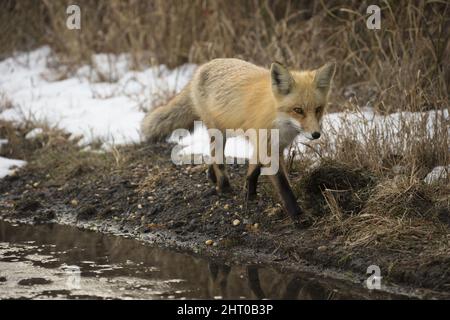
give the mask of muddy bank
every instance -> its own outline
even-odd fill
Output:
[[[399,286],[411,294],[427,297],[450,297],[450,261],[448,227],[439,217],[439,211],[446,215],[445,209],[427,200],[414,205],[424,214],[420,216],[407,216],[407,225],[390,216],[374,217],[372,211],[364,213],[371,204],[365,195],[368,188],[374,189],[378,179],[367,173],[351,170],[357,178],[349,179],[350,173],[336,179],[332,185],[346,190],[330,196],[307,181],[320,181],[321,171],[304,171],[294,168],[291,177],[303,207],[308,209],[306,213],[311,220],[312,226],[306,229],[294,228],[278,204],[268,180],[262,177],[256,201],[246,202],[243,191],[245,166],[231,165],[229,171],[233,190],[230,194],[219,195],[207,179],[205,165],[191,165],[175,166],[170,160],[171,146],[166,144],[150,145],[144,144],[121,148],[109,153],[83,151],[60,132],[30,141],[21,138],[21,133],[17,130],[15,144],[2,147],[2,153],[21,155],[29,162],[26,167],[0,181],[1,198],[0,202],[1,218],[38,223],[57,222],[122,235],[204,256],[213,256],[225,263],[270,264],[279,269],[301,270],[363,284],[367,278],[366,270],[371,265],[379,265],[384,285],[395,291]],[[422,190],[414,190],[414,196]]]

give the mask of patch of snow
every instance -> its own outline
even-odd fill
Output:
[[[450,170],[450,165],[446,166],[439,166],[435,167],[432,171],[428,173],[424,180],[425,183],[431,184],[440,180],[447,180]]]
[[[0,61],[0,86],[15,107],[0,112],[0,118],[9,121],[23,121],[27,119],[38,121],[45,121],[75,135],[82,135],[81,144],[87,144],[96,139],[102,139],[107,145],[132,143],[140,140],[139,125],[144,115],[142,108],[147,108],[170,92],[179,91],[189,80],[196,66],[190,64],[182,66],[174,70],[169,70],[164,66],[152,67],[142,71],[129,70],[128,56],[100,54],[92,56],[93,67],[87,66],[80,67],[73,76],[63,80],[51,81],[52,69],[48,66],[51,59],[51,51],[47,46]],[[113,82],[95,82],[106,78]]]
[[[173,136],[169,138],[169,142],[179,143],[183,148],[179,151],[181,155],[200,154],[210,156],[210,145],[209,143],[210,139],[206,127],[203,125],[193,130],[195,131],[188,136],[177,140]],[[253,148],[249,142],[243,137],[237,136],[239,137],[232,137],[227,140],[225,147],[225,156],[229,157],[248,158],[252,155]]]
[[[21,160],[11,159],[5,158],[0,156],[0,178],[4,178],[5,176],[10,175],[18,168],[25,165],[26,163],[25,161]]]
[[[21,160],[11,159],[6,158],[0,156],[0,179],[4,178],[5,176],[13,174],[16,169],[26,164],[26,162]],[[5,139],[0,139],[0,149],[3,144],[7,144],[9,140]]]
[[[25,136],[26,139],[33,139],[42,134],[43,133],[43,129],[38,127],[36,128],[35,128],[28,132]]]

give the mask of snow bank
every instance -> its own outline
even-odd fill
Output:
[[[0,156],[0,178],[4,178],[5,176],[10,175],[18,168],[26,164],[26,162],[21,160],[11,159],[5,158]]]
[[[29,131],[25,136],[25,138],[30,140],[35,138],[43,134],[44,130],[41,128],[37,127]]]
[[[139,71],[130,70],[129,58],[125,55],[112,55],[100,54],[92,57],[94,68],[85,65],[75,72],[73,77],[61,80],[55,80],[55,74],[48,65],[51,61],[51,51],[47,46],[28,53],[19,54],[15,57],[6,59],[0,62],[0,89],[11,101],[14,108],[8,109],[0,113],[0,118],[11,121],[21,121],[28,119],[47,122],[73,134],[83,136],[82,143],[88,143],[98,138],[109,144],[121,144],[137,142],[140,138],[139,132],[140,122],[144,115],[142,107],[149,108],[154,100],[169,92],[179,91],[188,81],[195,67],[194,65],[186,65],[172,71],[163,66]],[[111,82],[98,82],[104,79],[111,80]]]
[[[25,161],[13,159],[10,159],[3,157],[0,156],[0,179],[6,177],[4,176],[10,175],[18,168],[25,165],[26,163]],[[8,143],[8,139],[0,139],[0,150],[2,146],[2,145]]]

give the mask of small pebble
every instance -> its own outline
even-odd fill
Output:
[[[214,243],[214,241],[210,239],[208,240],[206,240],[205,243],[207,245],[213,245]]]
[[[79,200],[74,199],[72,200],[71,201],[71,205],[76,206],[77,206],[79,202],[77,201]]]
[[[319,246],[318,249],[318,251],[323,251],[327,250],[327,246]]]
[[[235,219],[235,221],[234,219],[232,223],[233,225],[234,226],[238,226],[240,224],[240,220],[239,219]]]

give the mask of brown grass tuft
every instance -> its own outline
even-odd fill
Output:
[[[313,214],[320,215],[324,215],[332,213],[338,216],[342,214],[355,214],[360,211],[367,198],[367,191],[372,187],[376,180],[375,177],[365,170],[357,168],[353,168],[347,164],[325,160],[322,164],[303,177],[298,183],[298,188],[301,192],[302,203],[305,208],[310,210]]]
[[[374,186],[365,190],[366,200],[357,214],[347,215],[342,215],[343,210],[336,195],[331,193],[324,193],[325,205],[331,213],[316,222],[315,228],[322,231],[322,235],[333,237],[340,237],[342,242],[348,247],[367,247],[376,246],[395,251],[406,251],[412,246],[417,244],[435,247],[447,246],[448,238],[448,223],[445,219],[445,212],[448,216],[448,208],[442,203],[435,200],[435,192],[434,188],[419,181],[411,179],[405,176],[400,176],[394,179],[385,179]]]

